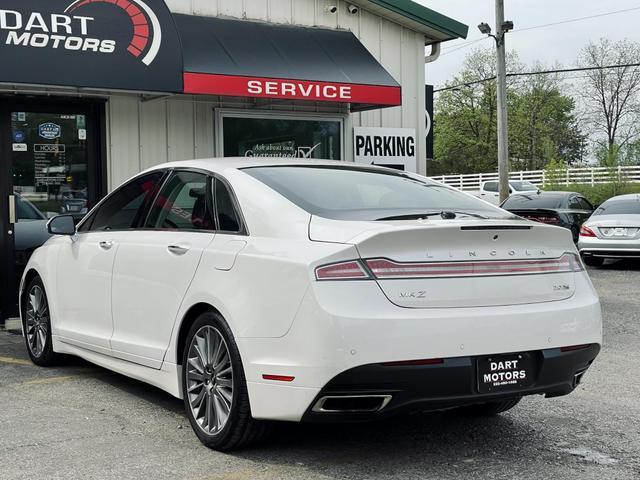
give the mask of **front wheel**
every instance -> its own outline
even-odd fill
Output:
[[[187,337],[182,360],[183,378],[183,395],[186,412],[195,433],[204,445],[215,450],[227,451],[243,447],[255,442],[266,433],[266,424],[252,419],[245,377],[239,352],[230,329],[222,317],[213,312],[205,312],[198,317],[192,326]]]
[[[27,286],[22,305],[24,334],[27,348],[29,356],[34,364],[45,367],[54,365],[59,361],[59,357],[53,350],[52,345],[50,312],[47,297],[43,283],[40,277],[35,277]]]
[[[488,416],[493,416],[509,410],[516,406],[521,401],[521,397],[514,398],[498,401],[494,401],[480,404],[472,405],[460,408],[459,411],[465,415],[481,417]]]

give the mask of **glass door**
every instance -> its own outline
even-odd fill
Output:
[[[0,126],[0,133],[4,139],[0,162],[4,163],[0,173],[6,172],[6,179],[0,187],[0,194],[6,197],[6,216],[0,246],[4,243],[5,287],[5,297],[2,311],[5,318],[17,315],[17,289],[24,269],[33,251],[48,239],[47,221],[55,215],[70,214],[78,221],[85,215],[96,196],[94,185],[95,172],[90,172],[97,162],[92,161],[95,140],[90,137],[95,134],[94,116],[85,109],[56,111],[52,109],[28,109],[19,107],[2,112],[6,120]]]

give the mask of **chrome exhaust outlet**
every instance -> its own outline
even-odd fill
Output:
[[[574,376],[574,387],[576,387],[581,383],[582,379],[588,368],[588,367],[577,372]]]
[[[318,413],[372,413],[377,412],[385,408],[392,399],[392,395],[342,395],[340,396],[325,396],[320,398],[313,407],[312,411]]]

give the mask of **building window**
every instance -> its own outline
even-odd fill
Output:
[[[221,118],[222,126],[222,152],[225,157],[235,157],[240,156],[306,158],[338,160],[342,160],[342,119],[331,119],[267,116],[239,115],[223,114]]]

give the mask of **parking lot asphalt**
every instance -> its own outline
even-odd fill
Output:
[[[263,445],[230,454],[217,453],[201,446],[184,415],[182,402],[155,388],[74,359],[61,366],[44,370],[30,363],[21,336],[0,331],[0,479],[252,479],[545,479],[640,479],[640,262],[607,263],[603,268],[590,270],[590,275],[601,296],[605,326],[604,349],[578,389],[569,396],[552,399],[527,397],[512,411],[489,419],[471,419],[448,412],[414,415],[371,424],[343,425],[281,425]]]

